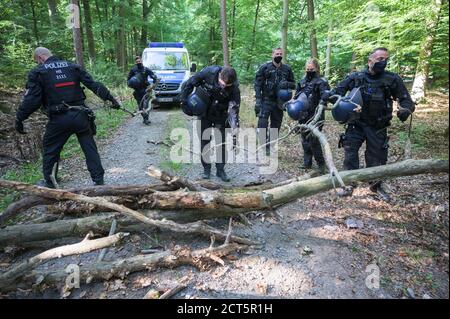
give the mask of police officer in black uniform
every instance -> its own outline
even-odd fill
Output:
[[[343,96],[346,92],[356,88],[360,88],[363,100],[362,110],[355,119],[351,120],[347,125],[346,131],[342,138],[342,143],[345,151],[344,168],[350,170],[359,169],[359,159],[358,152],[362,144],[366,142],[365,162],[367,167],[385,165],[388,157],[389,138],[387,134],[387,128],[391,122],[393,110],[393,100],[397,100],[400,105],[396,115],[403,123],[414,112],[415,106],[408,91],[399,75],[385,70],[389,56],[388,50],[384,48],[376,48],[370,54],[367,68],[361,71],[352,73],[341,82],[331,91],[323,95],[321,99],[328,100],[331,95],[337,94]],[[371,183],[370,190],[377,193],[384,201],[389,201],[390,197],[383,188],[381,181]],[[348,192],[343,195],[351,195],[352,187]]]
[[[329,85],[326,79],[320,76],[320,66],[317,59],[309,59],[306,64],[306,75],[301,79],[297,85],[295,99],[296,99],[303,93],[307,96],[309,107],[307,113],[298,121],[303,124],[307,122],[314,117],[316,109],[319,104],[322,95],[326,93],[326,91],[330,89]],[[302,145],[304,152],[304,162],[301,168],[304,169],[308,169],[312,168],[313,156],[316,161],[321,172],[325,172],[325,162],[320,143],[318,139],[314,135],[309,132],[302,132],[301,135]],[[320,120],[321,122],[325,119],[323,111]],[[323,130],[323,124],[319,124],[319,130]]]
[[[290,66],[282,63],[283,55],[283,50],[280,48],[275,48],[272,53],[272,61],[264,64],[259,68],[256,74],[254,84],[256,102],[255,107],[255,113],[258,118],[258,128],[267,130],[269,126],[269,117],[270,119],[270,128],[275,128],[279,131],[282,123],[283,115],[283,105],[285,101],[279,101],[277,94],[280,89],[295,89],[295,80],[293,72]],[[269,151],[270,147],[267,147],[267,151]]]
[[[210,103],[204,115],[200,116],[201,124],[201,136],[203,136],[203,132],[209,128],[213,127],[219,130],[221,137],[220,143],[225,143],[225,128],[231,128],[234,135],[239,127],[240,90],[236,72],[232,67],[208,66],[190,78],[183,86],[181,96],[181,103],[186,105],[188,96],[195,89],[200,90],[206,94]],[[217,176],[226,182],[230,181],[224,169],[226,158],[225,145],[222,145],[220,152],[221,158],[216,164]],[[203,157],[201,159],[204,170],[202,178],[209,179],[211,172],[211,164],[206,162]],[[210,143],[210,139],[204,140],[200,137],[201,141],[201,151],[203,156],[205,146]]]
[[[103,84],[94,81],[92,77],[81,66],[56,58],[47,48],[39,47],[35,50],[34,59],[39,65],[29,72],[26,86],[27,90],[16,114],[16,129],[20,134],[25,134],[23,123],[30,115],[42,106],[44,112],[49,118],[43,138],[43,172],[44,180],[37,185],[53,188],[55,187],[50,177],[55,163],[57,164],[60,157],[60,153],[65,143],[72,134],[76,134],[86,158],[86,163],[92,179],[96,185],[104,185],[104,172],[93,136],[95,132],[94,113],[83,103],[86,97],[80,84],[82,83],[101,98],[112,102],[112,107],[117,109],[121,106],[114,98]]]
[[[136,64],[131,68],[127,77],[127,82],[130,83],[129,81],[135,76],[134,81],[138,82],[138,85],[133,87],[134,89],[133,95],[137,102],[139,110],[142,111],[145,105],[141,102],[146,93],[146,89],[149,84],[148,81],[148,77],[152,78],[155,83],[158,79],[154,72],[148,68],[143,66],[142,61],[140,56],[136,56],[135,59]],[[142,113],[143,121],[144,125],[150,125],[149,115],[148,113]]]

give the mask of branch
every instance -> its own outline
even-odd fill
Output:
[[[1,275],[0,276],[0,290],[3,290],[11,288],[17,280],[32,269],[35,268],[42,263],[48,260],[77,254],[81,254],[89,252],[114,245],[120,241],[123,238],[129,234],[125,233],[119,233],[114,235],[103,238],[93,240],[89,240],[87,237],[82,241],[80,243],[53,248],[28,259]]]

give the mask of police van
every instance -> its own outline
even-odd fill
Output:
[[[181,85],[190,77],[192,73],[196,72],[196,63],[190,63],[189,54],[183,43],[175,42],[150,42],[147,48],[144,49],[142,56],[142,61],[144,66],[150,69],[156,74],[160,81],[155,90],[156,98],[155,102],[159,104],[168,103],[179,103],[180,101]],[[150,78],[149,80],[150,84],[152,81]]]

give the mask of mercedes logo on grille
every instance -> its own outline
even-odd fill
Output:
[[[166,89],[167,91],[167,87],[166,84],[162,84],[161,86],[161,90],[165,91]]]

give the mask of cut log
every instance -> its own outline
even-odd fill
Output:
[[[186,188],[190,190],[191,191],[197,191],[200,189],[195,184],[183,178],[175,176],[172,175],[167,172],[161,170],[154,166],[150,166],[148,169],[147,174],[152,177],[158,179],[162,181],[166,184],[169,185],[173,185],[177,188]]]
[[[125,233],[119,233],[114,235],[103,238],[91,240],[87,236],[84,240],[77,244],[67,245],[51,249],[37,255],[26,260],[3,274],[0,275],[0,291],[4,291],[13,287],[15,282],[32,269],[35,268],[42,263],[48,260],[72,255],[81,254],[108,247],[116,244],[123,238],[129,234]]]
[[[113,278],[124,278],[130,273],[161,267],[173,268],[184,265],[191,265],[202,271],[206,270],[216,263],[211,257],[213,256],[222,257],[232,254],[232,253],[246,250],[249,247],[233,243],[232,244],[224,245],[209,249],[204,249],[193,251],[189,249],[180,247],[176,247],[171,251],[166,251],[149,255],[141,255],[109,262],[98,262],[86,264],[80,266],[80,283],[87,283],[100,280],[109,280]],[[26,278],[28,282],[36,282],[36,278],[44,278],[42,283],[51,284],[59,284],[63,282],[68,275],[63,268],[58,270],[44,271],[34,271]]]

